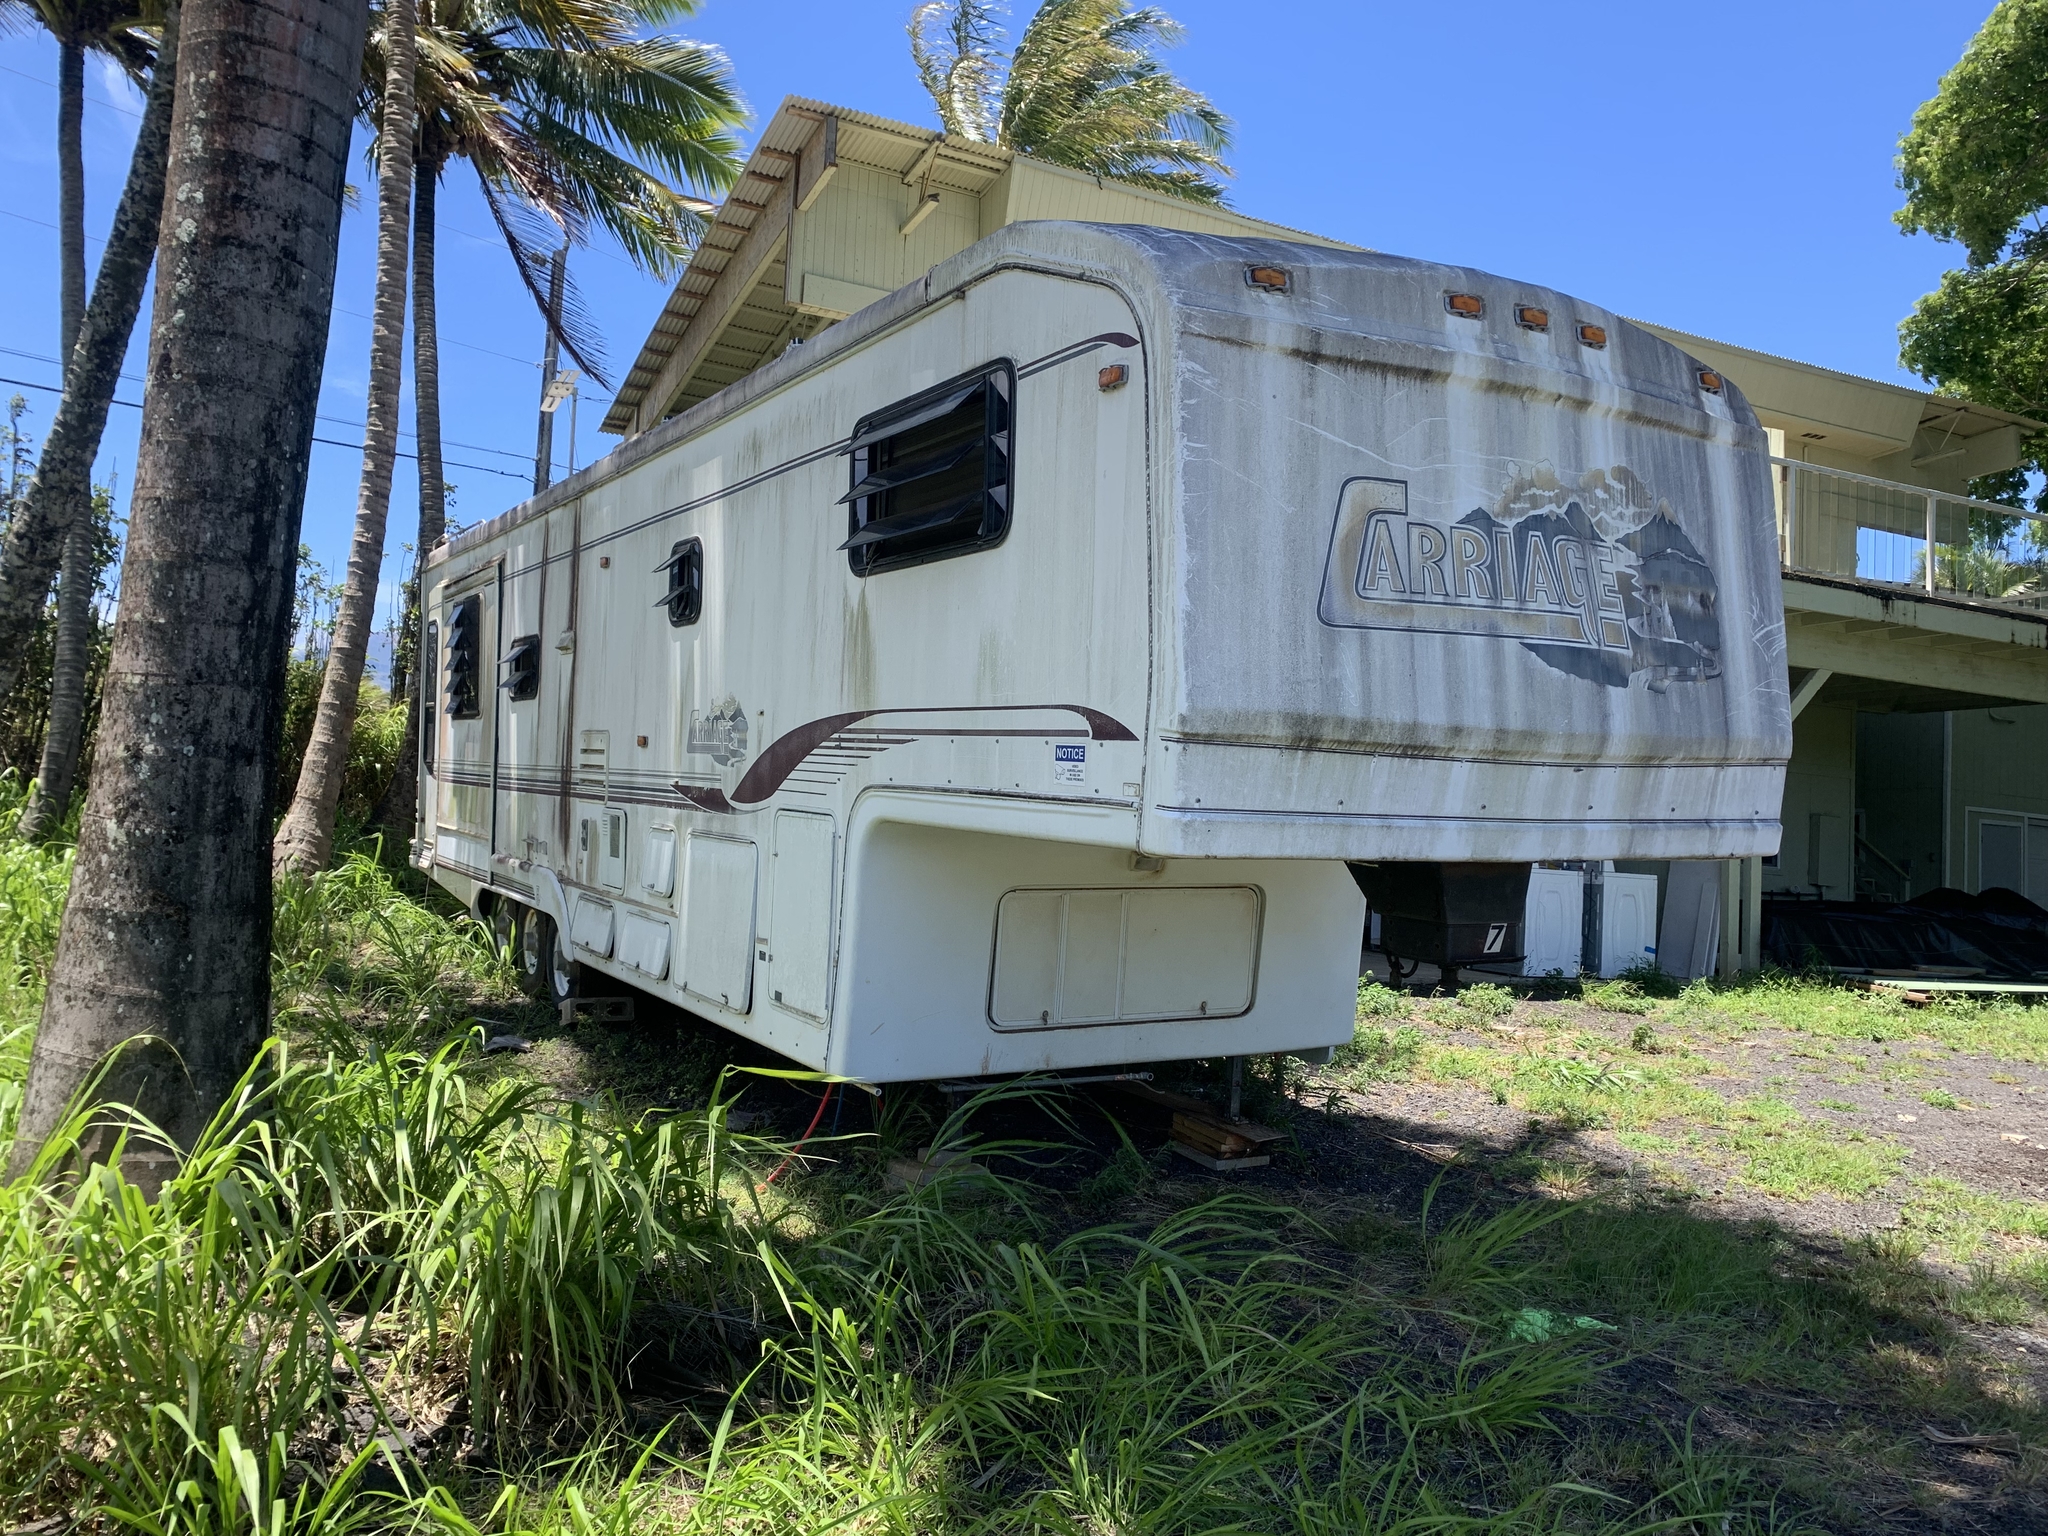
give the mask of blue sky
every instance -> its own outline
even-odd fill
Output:
[[[1987,0],[1783,0],[1695,7],[1589,0],[1550,4],[1369,5],[1307,0],[1286,7],[1166,0],[1190,35],[1169,62],[1237,122],[1232,203],[1244,212],[1395,253],[1465,263],[1564,289],[1628,315],[1876,378],[1913,382],[1896,364],[1896,324],[1960,252],[1896,230],[1895,141],[1991,8]],[[440,291],[444,427],[457,520],[480,521],[518,500],[531,476],[542,329],[465,170],[456,167],[441,198]],[[922,124],[933,120],[904,43],[909,0],[707,0],[686,32],[725,48],[761,122],[785,94],[807,95]],[[11,296],[0,326],[0,376],[56,383],[55,46],[38,36],[0,38],[0,289]],[[359,441],[374,264],[373,195],[345,216],[319,436]],[[602,244],[571,258],[616,379],[630,362],[667,291]],[[124,173],[140,98],[98,67],[87,76],[88,235],[104,235]],[[335,572],[346,557],[360,454],[316,445],[303,537]],[[396,476],[385,577],[394,580],[417,514],[409,460]],[[115,408],[99,470],[131,481],[139,413]],[[595,431],[604,403],[585,399],[576,456],[580,464],[615,443]],[[23,388],[39,435],[55,397]],[[147,309],[128,366],[140,378]],[[353,180],[368,185],[359,133]],[[566,420],[555,453],[567,462]]]

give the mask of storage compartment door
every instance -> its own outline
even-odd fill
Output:
[[[1653,875],[1608,873],[1602,877],[1602,947],[1600,975],[1614,977],[1633,966],[1656,960],[1657,877]]]
[[[784,811],[776,813],[773,880],[769,934],[763,938],[769,953],[767,984],[773,1001],[781,1007],[821,1024],[828,1018],[834,878],[834,821],[829,815]]]
[[[989,1016],[994,1027],[1018,1029],[1230,1017],[1249,1011],[1254,996],[1262,909],[1258,891],[1249,887],[1124,890],[1012,890],[999,901]]]
[[[614,933],[614,910],[611,904],[578,895],[572,912],[571,929],[572,944],[602,957],[610,957],[613,951]]]
[[[755,845],[750,841],[692,831],[687,838],[683,874],[683,960],[681,980],[684,991],[742,1014],[750,1009],[753,957],[756,863]]]
[[[670,964],[671,932],[667,922],[630,910],[623,913],[618,922],[617,957],[627,965],[653,980],[660,980],[666,975]]]

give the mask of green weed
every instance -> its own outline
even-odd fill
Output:
[[[1495,1021],[1507,1018],[1512,1012],[1516,1003],[1515,995],[1506,987],[1491,982],[1464,987],[1456,996],[1456,1003],[1467,1013],[1482,1020]]]
[[[1361,1019],[1402,1019],[1408,1017],[1412,1004],[1409,994],[1373,980],[1360,981],[1357,991],[1357,1016]]]
[[[1406,1077],[1413,1071],[1423,1052],[1423,1037],[1415,1027],[1404,1025],[1392,1030],[1360,1022],[1352,1041],[1337,1048],[1333,1055],[1332,1066],[1343,1078],[1354,1082],[1367,1083]]]

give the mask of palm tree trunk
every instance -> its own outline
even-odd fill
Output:
[[[374,622],[397,441],[405,318],[409,209],[413,168],[415,17],[414,0],[386,0],[386,66],[379,136],[379,237],[364,454],[355,527],[344,592],[339,605],[315,721],[292,803],[276,835],[273,856],[278,871],[294,868],[307,875],[325,868],[331,856],[335,819],[352,738],[366,653]]]
[[[84,47],[76,38],[60,39],[58,129],[61,357],[68,360],[75,345],[86,301],[82,127]]]
[[[71,506],[58,511],[69,525],[62,561],[48,723],[38,775],[17,827],[22,836],[39,841],[63,821],[76,771],[92,619],[91,590],[98,574],[90,570],[94,541],[89,523],[89,481],[72,486]],[[84,49],[74,37],[60,40],[58,134],[60,261],[60,356],[69,361],[75,349],[84,314],[86,285],[82,132]]]
[[[445,498],[438,391],[438,349],[435,277],[437,183],[442,162],[431,158],[416,166],[412,265],[416,440],[419,475],[419,523],[415,560],[415,572],[445,533]],[[404,619],[414,663],[406,723],[394,775],[376,811],[375,821],[396,839],[417,831],[419,733],[425,701],[418,682],[428,673],[422,653],[424,593],[416,589]]]
[[[64,392],[42,450],[34,479],[0,546],[0,696],[13,692],[77,510],[89,503],[89,478],[155,252],[163,203],[176,70],[174,65],[154,70],[127,178],[75,342],[66,356]],[[174,59],[178,29],[178,7],[167,5],[162,57]]]
[[[11,1156],[17,1171],[27,1165],[80,1090],[140,1108],[179,1145],[189,1145],[246,1069],[268,1026],[272,891],[266,848],[297,546],[331,300],[341,202],[366,17],[363,0],[185,0],[170,162],[178,214],[163,229],[144,410],[119,613],[78,853]],[[170,1151],[131,1142],[123,1161],[148,1188],[167,1170]]]
[[[68,811],[80,757],[87,676],[94,624],[93,595],[99,572],[95,556],[97,540],[88,504],[85,515],[76,516],[66,543],[60,577],[49,712],[42,756],[35,784],[18,824],[19,835],[38,842],[59,830]]]

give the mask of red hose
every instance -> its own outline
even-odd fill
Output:
[[[837,1084],[828,1084],[821,1096],[817,1109],[809,1126],[781,1163],[766,1179],[763,1186],[772,1185],[806,1144],[821,1122],[824,1110]]]

